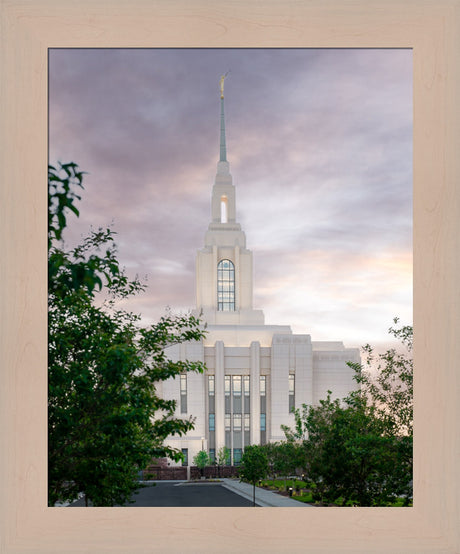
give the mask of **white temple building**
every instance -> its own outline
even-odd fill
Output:
[[[177,400],[176,417],[195,417],[195,428],[183,437],[169,437],[167,443],[183,452],[185,458],[184,465],[191,464],[194,456],[202,449],[206,449],[212,459],[224,444],[231,450],[231,464],[238,464],[245,446],[281,440],[285,438],[280,425],[294,426],[293,407],[298,408],[303,404],[314,405],[327,396],[327,390],[332,391],[332,398],[343,398],[356,387],[353,370],[347,366],[347,362],[360,362],[359,348],[346,348],[342,342],[316,342],[307,334],[293,334],[289,326],[265,325],[263,311],[253,308],[253,269],[252,252],[246,246],[246,235],[237,221],[235,188],[233,184],[226,152],[223,83],[221,78],[220,157],[211,197],[211,220],[205,235],[204,246],[196,254],[196,308],[193,313],[207,323],[207,337],[200,342],[175,345],[168,349],[168,356],[174,360],[198,360],[207,364],[205,374],[188,373],[164,382],[161,388],[163,397]]]

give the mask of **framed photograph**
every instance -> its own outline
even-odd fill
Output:
[[[424,2],[312,0],[298,3],[217,1],[119,2],[54,0],[25,3],[13,0],[2,5],[2,198],[1,237],[4,255],[2,265],[2,347],[3,365],[1,395],[3,438],[1,461],[2,552],[159,552],[186,553],[274,552],[454,553],[459,551],[458,513],[460,444],[458,434],[459,349],[458,250],[459,193],[456,184],[460,176],[459,145],[460,111],[455,108],[460,86],[459,52],[460,4],[454,0]],[[146,48],[404,49],[412,51],[414,148],[413,177],[415,432],[414,506],[409,508],[318,508],[311,510],[232,508],[118,508],[68,509],[47,507],[47,340],[46,191],[48,152],[48,62],[50,49],[137,49]],[[85,141],[84,124],[77,130]]]

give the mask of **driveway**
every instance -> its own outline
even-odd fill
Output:
[[[221,483],[197,483],[163,481],[157,482],[153,485],[148,485],[133,496],[134,503],[125,505],[128,507],[245,507],[252,506],[252,501],[245,498],[223,487]],[[81,499],[71,505],[71,507],[81,507],[85,505],[84,499]]]

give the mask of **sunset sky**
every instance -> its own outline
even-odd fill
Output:
[[[91,227],[112,225],[117,234],[120,261],[130,275],[147,276],[148,290],[126,306],[142,315],[147,323],[157,320],[167,308],[183,312],[195,307],[195,252],[204,245],[204,235],[209,223],[211,193],[219,152],[219,77],[230,70],[225,83],[227,154],[236,191],[237,214],[254,257],[254,308],[264,310],[266,323],[290,325],[294,333],[309,333],[313,340],[343,340],[347,346],[384,343],[394,315],[405,324],[412,324],[412,51],[407,49],[51,49],[49,56],[49,162],[74,161],[86,172],[79,219],[70,216],[66,242],[71,246]]]

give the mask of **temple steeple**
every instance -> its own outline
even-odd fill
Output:
[[[232,177],[229,170],[229,163],[227,159],[225,127],[224,100],[224,81],[229,72],[221,76],[220,81],[220,154],[217,166],[217,172],[213,189],[212,198],[212,222],[217,223],[226,224],[230,223],[235,224],[236,220],[235,193],[234,187],[232,183]]]
[[[196,269],[197,311],[209,325],[263,325],[264,319],[262,311],[253,309],[252,254],[246,247],[246,236],[236,218],[235,189],[229,169],[226,153],[224,108],[224,95],[223,88],[226,75],[220,77],[220,153],[215,180],[212,190],[211,207],[211,221],[206,232],[204,248],[198,251]]]
[[[346,397],[355,386],[352,377],[353,372],[346,364],[347,360],[360,364],[359,349],[345,349],[340,342],[312,343],[309,335],[294,335],[288,325],[265,325],[263,312],[253,308],[253,270],[252,253],[246,246],[246,237],[235,217],[235,191],[226,154],[223,87],[225,75],[220,80],[220,153],[217,164],[217,172],[212,189],[212,217],[206,233],[203,247],[196,252],[196,308],[192,314],[206,324],[205,337],[200,341],[191,341],[166,347],[167,357],[175,361],[188,360],[206,362],[206,374],[194,374],[167,379],[163,384],[163,398],[177,401],[176,417],[187,417],[193,414],[195,427],[183,437],[168,439],[167,445],[183,452],[190,460],[202,449],[206,449],[211,459],[215,459],[216,453],[225,446],[229,449],[231,461],[236,465],[240,462],[245,447],[255,444],[267,444],[282,440],[282,428],[294,426],[293,407],[318,404],[330,389],[335,398]],[[216,112],[216,135],[218,127],[217,94],[212,103]],[[211,155],[215,160],[218,141],[217,137]]]

